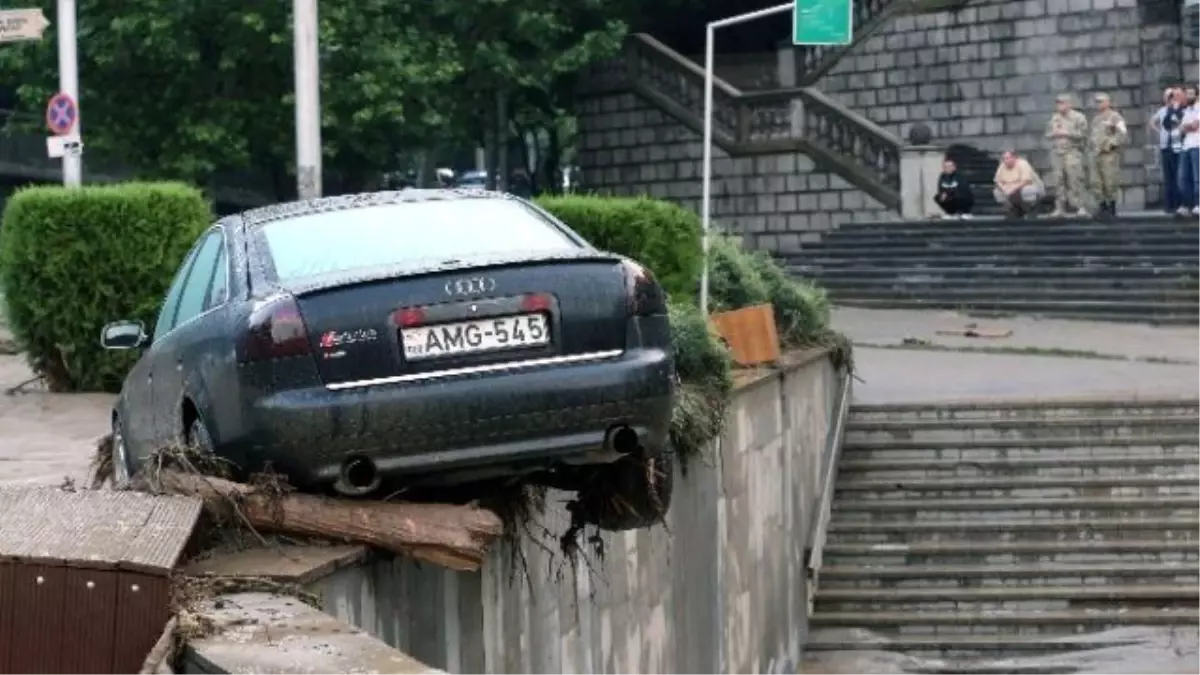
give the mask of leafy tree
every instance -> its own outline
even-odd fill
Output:
[[[320,11],[324,163],[327,187],[335,192],[370,188],[380,175],[401,168],[402,158],[438,145],[474,146],[502,124],[511,138],[525,131],[554,134],[552,145],[563,145],[558,129],[570,103],[573,76],[590,62],[617,52],[634,0],[358,0],[352,3],[322,2]],[[89,154],[114,159],[146,178],[176,178],[206,184],[218,173],[247,172],[270,178],[267,190],[280,198],[292,193],[294,142],[292,48],[290,2],[243,3],[232,0],[183,1],[173,0],[78,0],[78,26],[83,127]],[[5,45],[0,51],[0,82],[19,83],[18,94],[31,126],[40,126],[40,108],[57,87],[56,37],[53,26],[41,43]],[[497,120],[497,101],[507,102],[507,121]],[[39,0],[48,17],[54,18],[54,0]]]
[[[294,143],[293,77],[290,2],[244,3],[228,0],[183,3],[176,0],[79,0],[78,19],[82,121],[88,150],[116,160],[146,177],[175,177],[205,184],[216,172],[248,169],[272,177],[275,195],[286,194]],[[358,0],[353,3],[323,3],[321,8],[323,137],[327,175],[349,185],[361,184],[390,167],[397,147],[422,142],[430,127],[443,122],[437,97],[449,93],[449,83],[460,74],[452,37],[427,30],[427,15],[418,3],[393,3],[386,0]],[[38,111],[57,86],[56,39],[52,28],[41,43],[6,45],[0,52],[0,82],[20,82],[19,99],[29,111]],[[54,18],[54,2],[41,1],[47,16]]]

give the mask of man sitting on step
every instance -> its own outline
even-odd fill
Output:
[[[1016,154],[1015,150],[1006,150],[1003,154],[994,178],[995,187],[994,195],[998,203],[1005,208],[1006,216],[1012,218],[1023,218],[1032,214],[1045,192],[1044,184],[1029,162]]]
[[[968,182],[957,170],[956,162],[947,156],[943,163],[943,169],[938,180],[937,194],[934,198],[935,203],[942,209],[944,218],[972,218],[973,196]]]

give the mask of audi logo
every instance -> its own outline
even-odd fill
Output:
[[[496,282],[493,278],[487,277],[474,277],[470,278],[462,278],[445,283],[445,290],[448,295],[473,295],[487,293],[493,291],[496,287]]]

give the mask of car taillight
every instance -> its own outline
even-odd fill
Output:
[[[521,302],[521,310],[528,313],[546,312],[552,307],[552,299],[549,294],[528,294],[523,296]]]
[[[283,297],[269,302],[255,309],[251,314],[248,327],[243,339],[242,359],[246,361],[258,361],[305,355],[311,352],[306,327],[298,306],[293,298]]]
[[[622,264],[625,276],[628,308],[630,316],[648,316],[665,314],[667,310],[665,294],[651,272],[639,264],[629,260],[623,260]]]
[[[421,326],[425,321],[425,313],[423,309],[419,308],[403,308],[393,312],[393,323],[400,328],[411,328]]]

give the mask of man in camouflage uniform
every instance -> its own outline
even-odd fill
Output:
[[[1099,216],[1104,217],[1116,216],[1116,203],[1119,186],[1120,160],[1120,149],[1126,143],[1128,134],[1127,126],[1122,116],[1112,108],[1109,95],[1101,93],[1094,96],[1098,111],[1091,123],[1090,143],[1093,163],[1092,170],[1093,191],[1099,206]]]
[[[1070,96],[1063,94],[1056,98],[1056,111],[1047,124],[1045,135],[1052,142],[1052,169],[1056,186],[1056,198],[1055,209],[1051,217],[1065,217],[1068,204],[1077,210],[1076,215],[1086,218],[1089,214],[1084,207],[1084,174],[1083,152],[1088,139],[1088,123],[1083,114],[1073,108]]]

